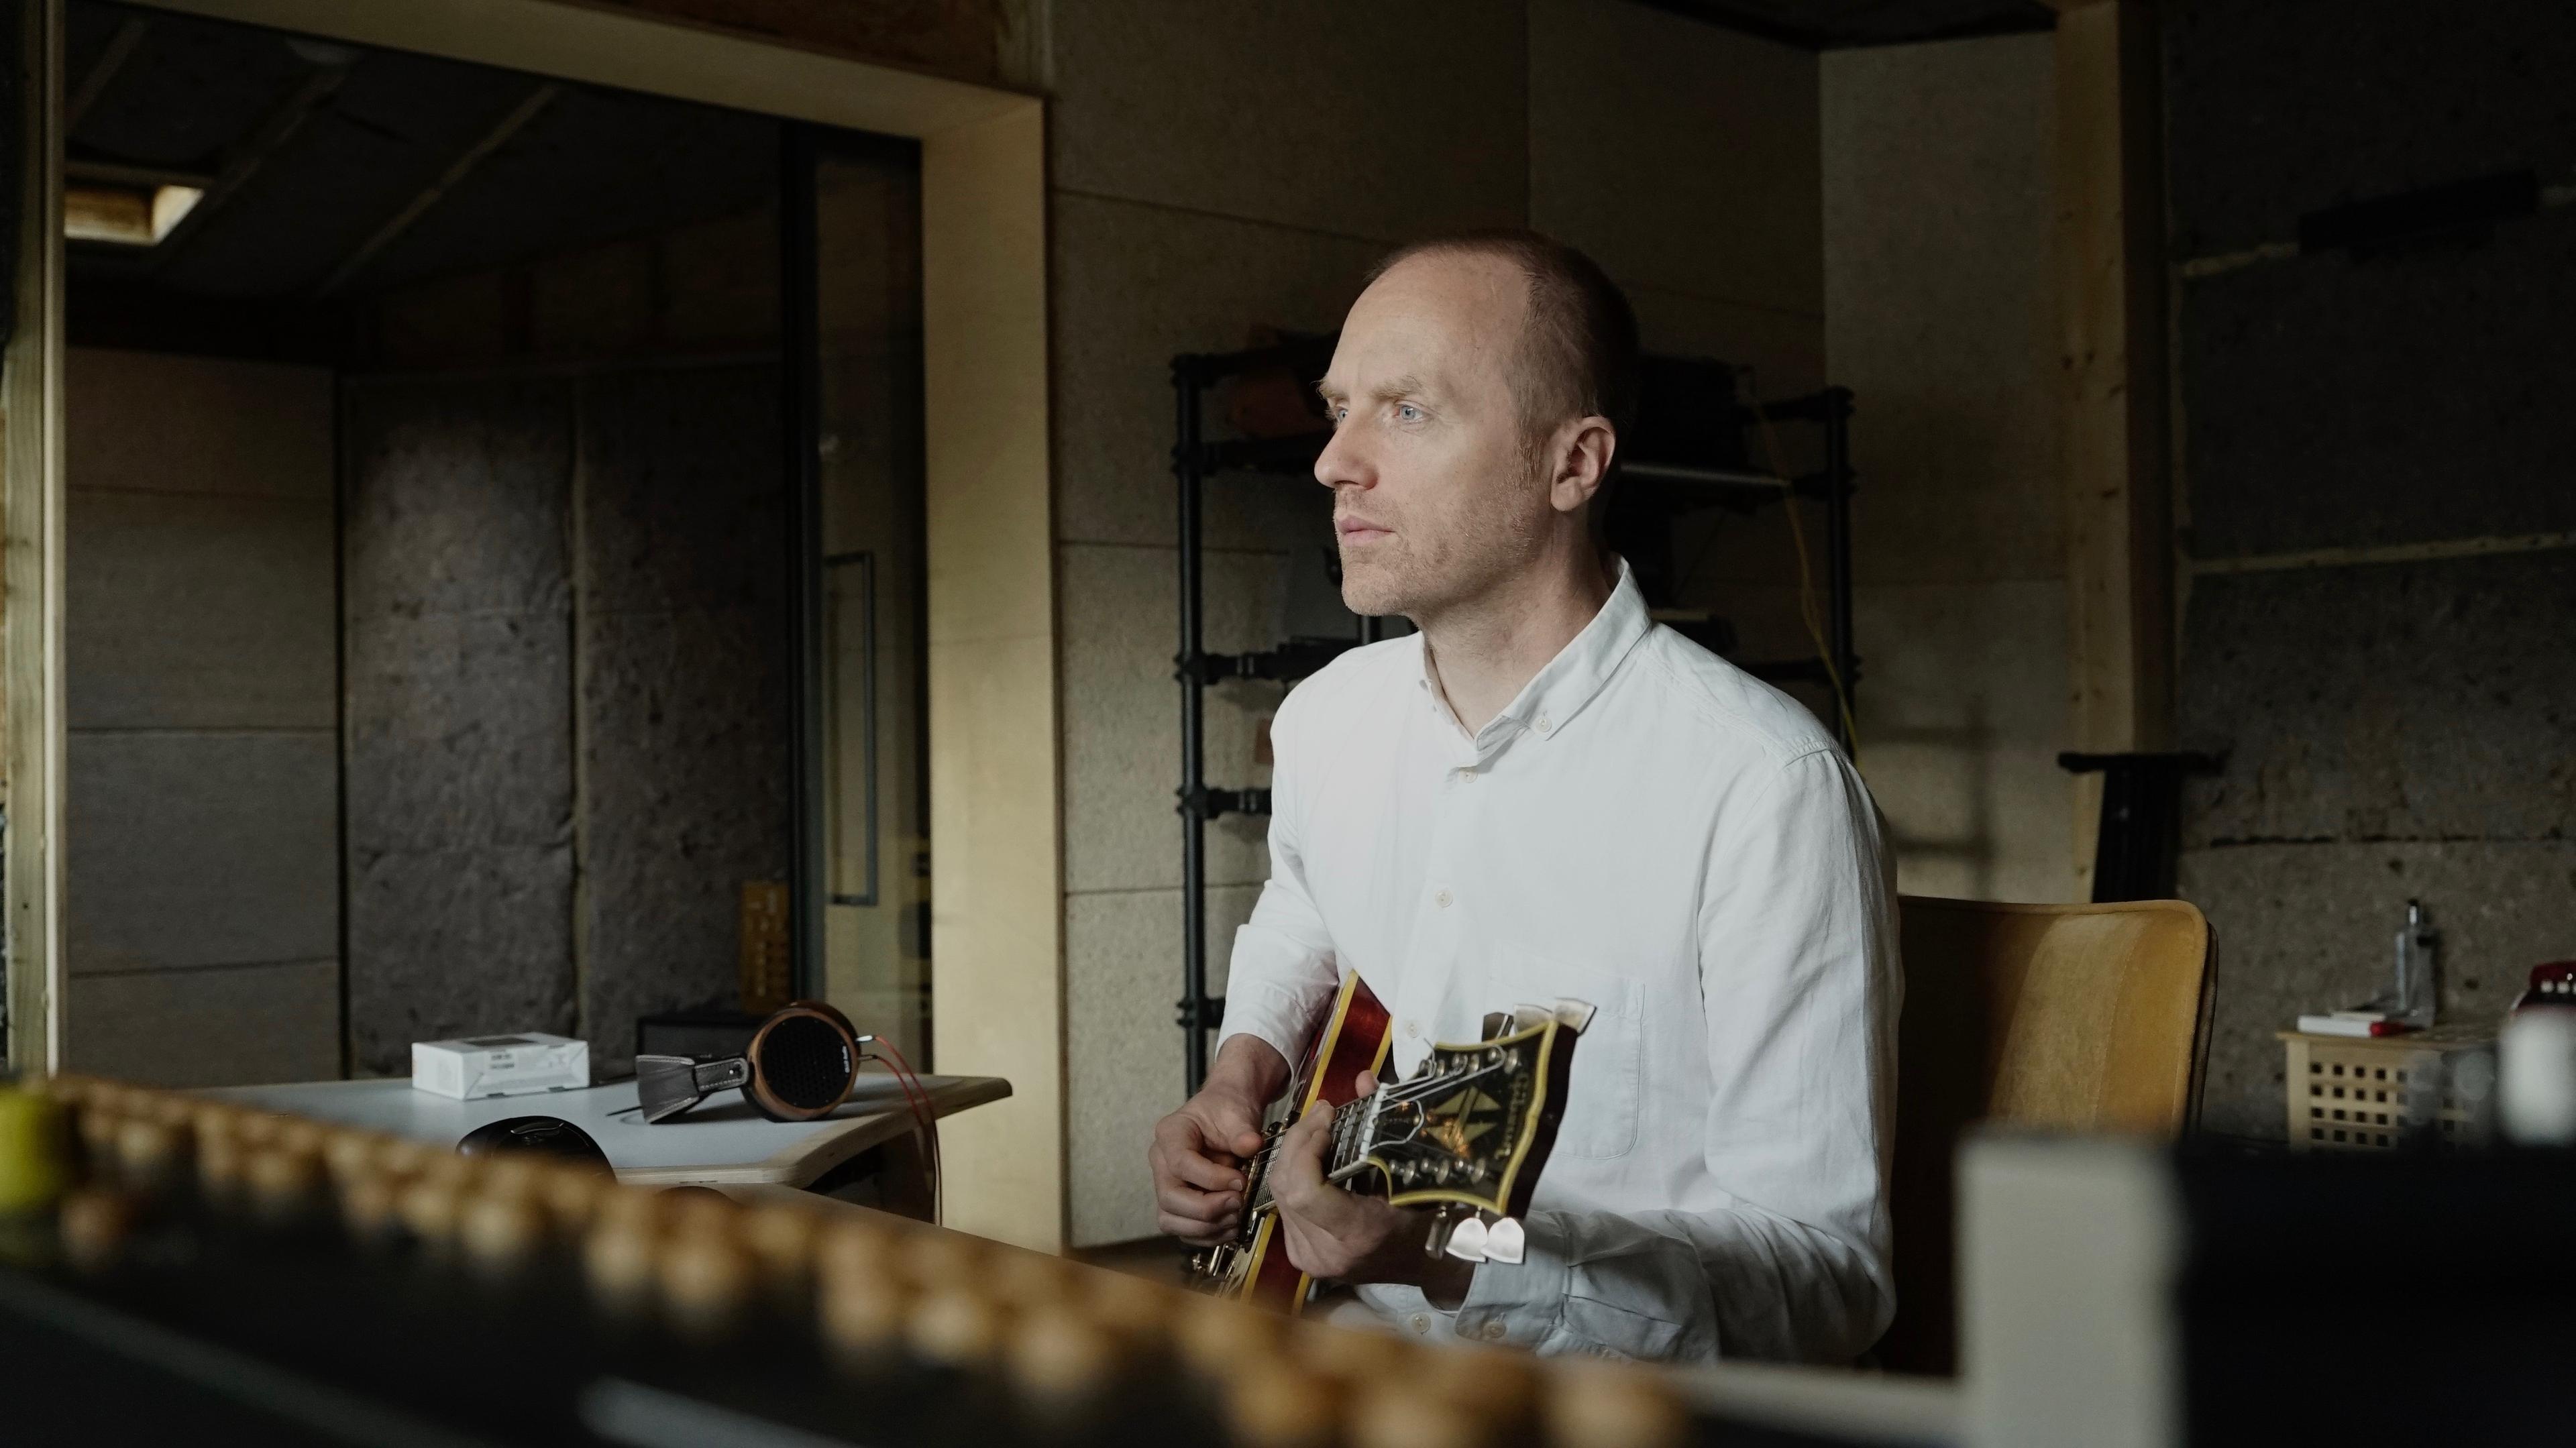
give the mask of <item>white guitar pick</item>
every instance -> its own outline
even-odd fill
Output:
[[[1470,1262],[1486,1261],[1489,1230],[1480,1218],[1469,1217],[1452,1229],[1445,1248],[1447,1255]]]
[[[1510,1264],[1520,1264],[1525,1258],[1525,1231],[1517,1219],[1501,1218],[1481,1234],[1483,1255],[1486,1260]]]

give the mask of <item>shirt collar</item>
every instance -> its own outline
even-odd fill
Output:
[[[1653,625],[1632,571],[1622,557],[1613,592],[1594,617],[1475,738],[1480,750],[1524,729],[1542,738],[1552,737],[1597,696],[1629,652]],[[1420,683],[1436,712],[1450,717],[1432,675],[1426,642],[1420,644],[1422,669]]]

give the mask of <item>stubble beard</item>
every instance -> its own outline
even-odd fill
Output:
[[[1346,547],[1341,551],[1345,607],[1362,616],[1405,616],[1419,626],[1442,613],[1478,599],[1526,568],[1543,551],[1546,522],[1543,498],[1533,505],[1524,500],[1518,511],[1508,506],[1471,507],[1426,529],[1418,524],[1402,524],[1385,540],[1370,547],[1368,557],[1355,561]],[[1505,492],[1507,502],[1521,496]]]

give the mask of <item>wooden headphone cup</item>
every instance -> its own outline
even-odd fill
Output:
[[[860,1057],[855,1031],[845,1014],[826,1003],[800,1000],[774,1013],[758,1028],[745,1053],[751,1064],[751,1081],[742,1089],[757,1111],[774,1121],[805,1121],[826,1116],[846,1101],[855,1084]]]

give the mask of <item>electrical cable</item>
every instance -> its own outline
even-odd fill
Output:
[[[1851,758],[1858,759],[1859,738],[1847,688],[1816,610],[1811,564],[1794,488],[1782,502],[1789,525],[1799,573],[1798,597],[1800,614],[1831,688],[1836,712],[1841,722]],[[1751,415],[1756,419],[1767,459],[1775,477],[1790,478],[1772,422],[1763,409],[1751,366],[1739,369]]]
[[[936,1115],[928,1090],[898,1048],[880,1035],[871,1043],[885,1053],[879,1059],[889,1067],[914,1117],[923,1145],[925,1168],[931,1190],[934,1224],[944,1219],[944,1180]]]
[[[931,1191],[934,1223],[942,1218],[944,1206],[944,1174],[934,1106],[927,1088],[911,1068],[898,1049],[888,1045],[894,1057],[893,1063],[914,1115],[923,1150],[925,1169]]]

